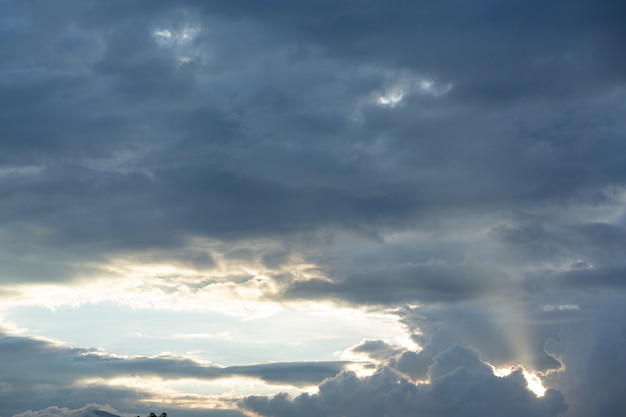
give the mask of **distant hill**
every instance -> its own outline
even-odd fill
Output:
[[[122,417],[100,409],[101,406],[95,404],[91,404],[79,409],[70,410],[66,408],[61,408],[53,406],[43,410],[35,411],[30,411],[20,414],[14,415],[17,417]]]
[[[105,411],[99,410],[87,410],[84,416],[87,417],[121,417],[119,416]]]

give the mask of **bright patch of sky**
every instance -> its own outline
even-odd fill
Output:
[[[171,311],[165,307],[157,309],[133,308],[109,303],[105,304],[87,304],[72,308],[68,307],[51,310],[39,307],[23,307],[5,310],[4,317],[22,330],[21,335],[41,336],[75,346],[88,346],[121,355],[157,355],[165,353],[187,356],[221,365],[239,365],[269,361],[319,361],[338,360],[342,351],[348,346],[353,345],[374,334],[390,339],[402,338],[405,334],[394,316],[366,312],[354,309],[334,307],[326,304],[284,307],[279,307],[277,312],[263,317],[247,320],[215,312]]]
[[[158,45],[171,51],[174,55],[177,62],[182,65],[193,61],[200,56],[199,52],[193,45],[194,40],[202,30],[200,26],[194,26],[190,25],[177,29],[158,29],[153,32],[152,35]]]
[[[414,94],[427,94],[436,97],[441,96],[449,92],[452,88],[452,83],[447,83],[441,84],[429,79],[426,79],[408,74],[401,74],[391,81],[391,85],[385,89],[382,93],[376,93],[374,101],[380,106],[393,108],[400,104],[405,97]]]
[[[543,397],[546,391],[546,387],[544,387],[543,382],[540,375],[526,370],[522,368],[522,373],[528,385],[528,389],[534,393],[538,397]],[[508,368],[502,368],[494,369],[494,375],[501,377],[507,376],[519,368],[518,366],[513,366]]]

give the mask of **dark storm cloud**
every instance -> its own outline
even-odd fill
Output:
[[[244,399],[243,408],[265,416],[284,417],[296,415],[303,416],[405,416],[426,414],[432,416],[473,416],[496,415],[527,416],[557,416],[567,409],[562,396],[558,391],[549,390],[543,398],[536,398],[528,389],[520,371],[503,378],[493,376],[492,369],[481,361],[477,352],[471,349],[456,346],[439,354],[429,369],[429,383],[416,385],[390,368],[382,368],[372,376],[361,378],[350,372],[345,372],[320,384],[318,394],[302,394],[294,398],[281,394],[271,397],[252,396]]]
[[[614,40],[622,33],[615,21],[623,10],[607,2],[606,12],[590,13],[586,2],[541,7],[543,13],[535,13],[527,3],[465,5],[399,3],[393,7],[372,0],[365,5],[349,2],[324,6],[305,3],[267,5],[190,2],[136,2],[108,5],[86,2],[77,7],[33,2],[21,7],[7,1],[6,36],[1,47],[7,57],[2,67],[4,164],[14,172],[2,178],[3,224],[16,221],[48,229],[63,242],[127,242],[139,245],[173,244],[186,235],[224,236],[294,232],[330,227],[372,230],[404,226],[409,219],[448,208],[491,209],[575,196],[577,190],[624,180],[623,124],[617,116],[622,93],[611,88]],[[392,109],[366,103],[371,94],[392,87],[403,75],[415,79],[437,79],[454,87],[442,97],[407,92],[402,105]],[[592,98],[560,100],[549,87],[552,83],[593,89]],[[156,30],[183,31],[187,25],[200,27],[193,40],[159,43]],[[504,107],[484,109],[466,101],[482,92],[482,97],[507,97]],[[603,57],[584,67],[576,48],[585,46]],[[541,93],[555,98],[530,103],[514,101],[518,95]],[[27,173],[18,169],[33,165],[42,170]],[[178,63],[179,55],[189,55],[191,63]],[[464,36],[451,36],[448,28],[457,28]]]
[[[547,95],[565,96],[599,86],[604,87],[623,80],[625,60],[619,50],[626,33],[621,22],[626,13],[623,5],[613,1],[592,2],[586,1],[544,3],[537,1],[490,1],[471,6],[459,1],[418,3],[407,1],[396,2],[392,5],[374,0],[363,2],[294,3],[276,2],[259,7],[248,3],[234,5],[214,1],[203,6],[211,13],[219,13],[240,18],[251,18],[279,28],[286,34],[320,45],[342,59],[354,61],[392,62],[396,65],[413,67],[459,84],[458,96],[475,101],[500,102]]]
[[[501,227],[494,230],[494,235],[512,248],[527,261],[541,261],[558,259],[578,259],[581,263],[605,265],[618,262],[626,256],[626,230],[623,226],[606,223],[559,224],[550,218],[531,218],[520,221],[515,227]]]
[[[469,264],[449,265],[442,262],[430,262],[423,264],[413,264],[377,269],[373,268],[367,271],[355,274],[334,282],[318,279],[296,282],[290,286],[284,296],[288,297],[303,298],[315,297],[344,299],[361,304],[394,304],[413,301],[443,302],[451,302],[483,296],[497,289],[499,280],[505,280],[500,274],[492,268]]]

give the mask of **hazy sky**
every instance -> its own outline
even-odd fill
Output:
[[[167,412],[170,417],[583,417],[623,417],[626,413],[626,9],[626,2],[614,0],[394,0],[0,0],[0,417],[110,417]]]

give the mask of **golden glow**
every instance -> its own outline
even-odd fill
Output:
[[[346,369],[355,373],[359,377],[361,378],[370,376],[374,374],[376,370],[376,366],[367,366],[368,364],[372,365],[368,362],[360,363],[356,362],[346,366]]]
[[[373,362],[368,355],[364,353],[355,352],[353,349],[356,346],[351,346],[353,347],[348,348],[341,352],[339,358],[343,360],[357,362],[354,364],[348,365],[347,369],[355,372],[361,369],[362,365],[358,362],[369,363]]]
[[[20,327],[14,323],[5,319],[1,316],[0,317],[0,332],[2,332],[6,334],[17,335],[25,333],[27,329]]]
[[[403,334],[403,335],[395,337],[395,341],[401,346],[406,349],[409,350],[416,352],[417,352],[423,349],[420,345],[413,341],[409,334]]]
[[[522,373],[527,383],[527,388],[531,391],[538,397],[542,397],[545,393],[546,389],[543,385],[542,381],[539,375],[535,373],[530,372],[522,368],[517,365],[515,365],[508,368],[494,368],[494,374],[499,377],[504,377],[509,375],[516,370],[521,368],[522,369]]]
[[[498,376],[499,377],[504,377],[509,375],[517,368],[513,366],[514,367],[504,368],[493,368],[494,375]]]
[[[145,396],[138,401],[148,404],[154,404],[160,407],[164,405],[174,407],[196,409],[231,409],[236,408],[236,403],[239,397],[228,394],[221,394],[203,393],[194,388],[194,384],[191,384],[192,390],[187,392],[180,389],[184,387],[187,388],[190,386],[179,385],[178,389],[158,378],[116,378],[107,380],[102,378],[97,378],[85,379],[78,382],[79,386],[94,385],[99,385],[130,388],[140,392]]]
[[[315,265],[303,262],[297,255],[290,256],[285,264],[269,269],[262,261],[262,254],[281,249],[277,244],[270,242],[250,242],[240,247],[222,248],[220,243],[196,239],[190,241],[185,250],[205,257],[208,261],[204,264],[187,260],[183,257],[156,250],[118,256],[102,263],[80,265],[90,274],[61,283],[17,285],[4,289],[3,306],[8,308],[18,306],[42,306],[52,310],[62,307],[76,307],[83,304],[116,303],[134,308],[163,309],[178,311],[213,311],[249,319],[269,316],[281,310],[281,304],[270,300],[282,290],[281,284],[271,277],[288,275],[298,279],[309,279],[317,274]],[[231,259],[223,254],[243,249],[249,251],[249,255],[242,259]]]
[[[146,401],[156,398],[165,403],[178,406],[205,408],[207,403],[213,402],[221,404],[226,400],[239,398],[246,395],[271,395],[277,392],[285,392],[291,395],[298,395],[303,392],[316,392],[318,388],[313,386],[301,388],[283,384],[273,385],[254,378],[238,377],[230,377],[213,380],[203,380],[190,378],[176,379],[164,379],[156,377],[128,377],[116,377],[108,379],[102,378],[90,378],[77,381],[79,386],[96,385],[130,388],[148,394]]]
[[[541,380],[537,374],[528,372],[524,369],[523,374],[527,382],[528,388],[530,390],[538,397],[542,397],[545,393],[546,389],[543,385]]]

